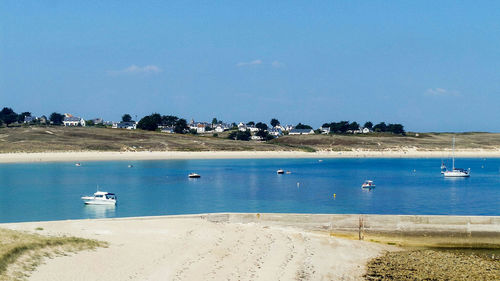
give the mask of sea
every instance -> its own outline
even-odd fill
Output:
[[[196,160],[112,161],[82,162],[80,167],[71,162],[0,164],[0,222],[12,222],[145,216],[223,212],[350,214],[458,215],[500,215],[500,158],[456,159],[457,167],[471,168],[471,178],[445,178],[440,174],[441,159],[396,159],[358,158],[354,159],[230,159]],[[79,197],[93,194],[97,189],[115,193],[119,199],[116,206],[85,206]],[[376,185],[375,189],[367,190],[360,188],[365,180],[373,180]],[[194,179],[187,178],[192,171],[200,174],[202,178]],[[291,173],[277,174],[277,169],[282,169]]]

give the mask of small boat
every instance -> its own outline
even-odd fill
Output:
[[[282,169],[280,169],[275,172],[278,174],[283,174],[286,172]]]
[[[81,163],[76,163],[75,166],[80,167],[81,165]]]
[[[98,191],[93,194],[93,196],[84,196],[80,198],[84,201],[84,204],[89,205],[116,205],[117,199],[116,195],[113,193],[106,192],[102,191]]]
[[[451,170],[447,170],[445,166],[443,170],[443,166],[442,164],[442,169],[441,173],[445,176],[443,177],[469,177],[470,175],[470,168],[466,170],[466,169],[459,168],[455,168],[455,160],[454,156],[455,142],[455,137],[453,137],[452,146],[452,168]]]
[[[191,173],[187,176],[190,178],[200,178],[201,176],[199,174],[195,173]]]
[[[291,174],[293,172],[289,171],[286,171],[286,174]]]
[[[376,187],[376,186],[373,182],[372,180],[367,180],[362,184],[362,188],[366,188],[371,189]]]
[[[134,166],[132,165],[128,165],[128,168],[132,168]]]

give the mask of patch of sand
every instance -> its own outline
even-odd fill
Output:
[[[32,153],[0,153],[0,163],[35,162],[60,162],[108,161],[158,160],[181,159],[241,159],[264,158],[445,158],[450,157],[452,151],[442,151],[438,150],[426,151],[419,151],[415,149],[409,149],[405,150],[390,150],[378,151],[364,150],[342,151],[337,152],[329,151],[308,152],[296,151],[215,151],[193,152],[171,151],[156,151],[150,152],[146,151],[134,152],[96,152],[92,151],[82,152],[54,152]],[[479,150],[460,150],[455,152],[455,157],[465,157],[474,158],[478,157],[491,158],[500,157],[500,150]]]
[[[46,235],[67,235],[95,239],[109,242],[109,247],[49,259],[32,274],[29,280],[215,280],[362,280],[366,263],[371,259],[395,247],[361,241],[348,240],[329,236],[327,233],[314,233],[299,229],[276,226],[265,226],[253,223],[217,223],[194,217],[175,217],[164,217],[40,222],[4,224],[0,226],[12,229],[33,231],[38,227],[42,227],[44,231],[36,231]]]

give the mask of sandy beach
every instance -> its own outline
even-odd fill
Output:
[[[0,163],[58,162],[73,161],[79,162],[88,161],[119,161],[152,160],[187,159],[234,159],[279,158],[446,158],[451,156],[451,151],[390,150],[381,151],[352,150],[354,151],[341,151],[337,152],[327,151],[312,152],[290,151],[216,151],[194,152],[169,151],[121,152],[96,152],[92,151],[84,152],[54,152],[32,153],[6,153],[0,154]],[[456,157],[471,158],[496,158],[500,157],[500,150],[462,150],[454,152]]]
[[[211,222],[196,216],[160,217],[62,221],[2,224],[1,227],[25,231],[35,232],[35,228],[44,229],[36,232],[45,235],[68,235],[94,239],[108,242],[110,247],[47,259],[34,271],[29,280],[275,280],[361,280],[369,260],[395,247],[381,244],[337,238],[324,233],[311,232],[300,228],[263,225],[253,223]]]

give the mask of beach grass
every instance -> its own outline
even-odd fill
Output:
[[[70,252],[93,249],[107,246],[105,242],[74,237],[51,237],[5,229],[0,229],[0,280],[24,280],[29,274],[41,261],[45,257],[51,257],[55,255],[63,255]]]
[[[496,151],[500,149],[500,133],[483,133],[479,132],[454,134],[448,133],[408,133],[404,136],[387,133],[375,133],[350,135],[287,135],[266,142],[256,141],[239,141],[226,139],[227,132],[221,133],[218,137],[214,137],[210,134],[186,135],[134,130],[88,127],[65,127],[61,126],[31,127],[19,127],[0,128],[0,153],[31,152],[103,151],[114,151],[118,152],[133,151],[294,151],[314,152],[319,151],[346,151],[361,150],[370,151],[405,150],[428,151],[451,151],[451,142],[452,136],[456,136],[456,150],[471,149],[491,150]]]

